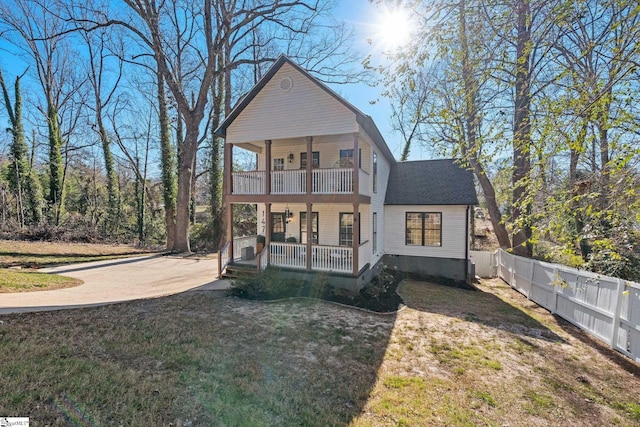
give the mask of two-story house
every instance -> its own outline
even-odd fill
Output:
[[[371,118],[363,113],[285,56],[281,56],[258,83],[237,105],[215,133],[225,138],[225,156],[227,244],[220,254],[221,273],[230,263],[255,256],[255,267],[262,269],[269,265],[277,266],[292,274],[330,273],[333,283],[356,290],[372,278],[381,265],[423,275],[446,277],[461,281],[468,280],[470,206],[477,204],[472,174],[451,160],[397,162]],[[263,248],[256,236],[243,237],[233,236],[232,204],[257,204],[257,232],[264,240]],[[257,169],[250,171],[232,171],[234,146],[257,154]]]

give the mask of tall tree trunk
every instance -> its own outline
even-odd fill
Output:
[[[210,209],[212,221],[212,242],[215,248],[221,248],[224,234],[224,223],[223,185],[222,180],[224,179],[221,173],[222,149],[221,144],[225,143],[212,132],[222,123],[224,83],[224,76],[221,72],[216,77],[215,82],[212,86],[213,112],[213,122],[211,140],[210,179]],[[217,66],[220,71],[224,66],[224,59],[222,55],[218,53]]]
[[[98,97],[96,100],[96,114],[97,130],[101,141],[103,153],[105,169],[107,181],[108,210],[107,226],[106,228],[109,233],[117,233],[120,220],[120,206],[118,182],[118,178],[115,169],[113,156],[110,149],[111,141],[104,126],[102,118],[102,108]]]
[[[188,117],[186,125],[187,131],[183,142],[179,145],[178,154],[178,186],[176,212],[176,228],[175,241],[173,250],[177,252],[190,252],[189,232],[190,218],[191,182],[193,178],[193,161],[197,149],[198,135],[198,126],[188,122],[190,120],[198,120]]]
[[[465,127],[466,151],[467,157],[476,177],[482,188],[493,229],[501,248],[508,249],[511,243],[496,200],[495,190],[478,158],[479,147],[477,134],[479,126],[478,105],[478,84],[473,74],[467,35],[466,10],[466,0],[461,0],[459,7],[459,36],[462,54],[462,70],[465,93]],[[409,149],[407,144],[405,150]]]
[[[12,142],[10,150],[12,160],[8,168],[8,177],[10,186],[16,194],[18,219],[21,227],[27,224],[39,224],[42,218],[42,193],[40,183],[31,167],[28,157],[28,148],[25,138],[22,116],[22,102],[20,84],[20,76],[16,77],[15,86],[15,104],[12,105],[8,89],[0,70],[0,85],[11,126]]]
[[[49,137],[49,196],[48,201],[52,210],[51,215],[51,220],[54,225],[58,225],[60,221],[63,203],[63,178],[64,168],[61,151],[62,140],[58,120],[58,112],[53,101],[48,101],[47,112],[47,117]]]
[[[516,29],[517,33],[515,67],[515,96],[513,144],[512,202],[513,222],[516,230],[513,236],[513,249],[516,254],[528,257],[532,256],[530,217],[532,207],[532,203],[527,193],[528,179],[530,171],[531,131],[530,115],[531,109],[531,76],[530,71],[531,49],[531,14],[529,0],[517,0],[516,5]]]
[[[170,120],[169,121],[163,75],[159,70],[156,75],[157,79],[157,94],[159,110],[160,136],[162,173],[163,192],[163,196],[165,208],[166,244],[166,249],[170,251],[174,250],[176,230],[176,194],[177,190],[175,176],[175,159],[173,147],[171,143]]]

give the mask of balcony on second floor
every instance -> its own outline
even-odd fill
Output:
[[[277,195],[299,195],[307,193],[307,171],[303,169],[295,169],[293,170],[285,170],[271,171],[269,179],[266,175],[266,171],[245,171],[232,173],[232,195],[266,195],[266,178],[270,180],[270,194]],[[311,194],[354,194],[354,168],[339,168],[312,169]],[[359,189],[359,194],[368,194],[369,174],[361,169],[358,169]]]

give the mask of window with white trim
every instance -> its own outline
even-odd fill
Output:
[[[372,253],[376,254],[377,250],[377,213],[375,212],[373,213],[372,224]]]

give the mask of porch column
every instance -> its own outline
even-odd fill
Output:
[[[230,242],[229,250],[230,258],[233,262],[234,257],[233,248],[233,203],[227,203],[225,207],[226,221],[227,228],[226,232],[227,242]]]
[[[312,194],[312,187],[313,179],[312,175],[313,151],[312,146],[313,138],[314,137],[310,136],[306,138],[307,142],[307,154],[306,177],[306,194]]]
[[[271,148],[272,140],[265,140],[265,163],[266,161],[265,168],[265,194],[271,194]]]
[[[270,250],[268,249],[270,244],[271,230],[272,226],[270,216],[271,218],[271,203],[265,203],[265,248],[267,248],[266,257],[267,255],[267,264],[271,263],[270,262]]]
[[[359,203],[354,203],[353,206],[353,272],[354,276],[357,276],[359,269],[359,257],[360,235],[360,231],[359,208]]]
[[[307,230],[306,253],[306,267],[307,271],[311,271],[312,267],[312,243],[313,239],[312,220],[312,203],[307,202],[306,207],[306,224]]]
[[[358,133],[354,133],[353,136],[353,193],[357,198],[359,195],[359,167],[360,163],[359,146],[359,138]]]

